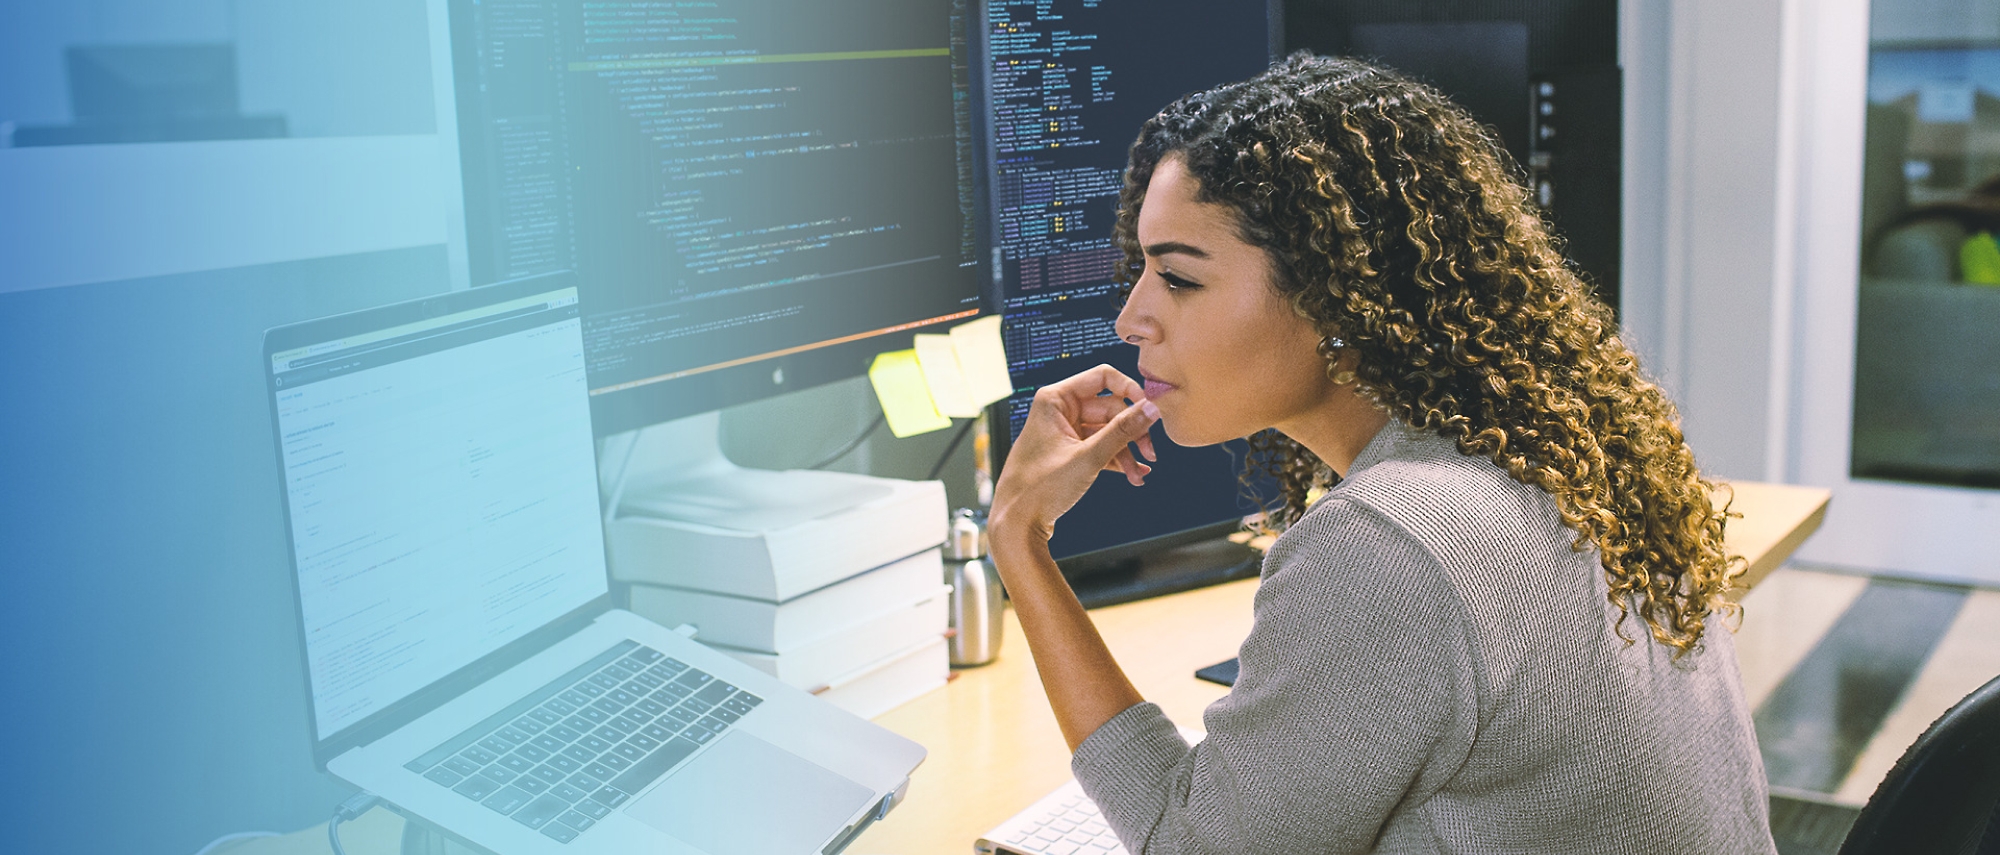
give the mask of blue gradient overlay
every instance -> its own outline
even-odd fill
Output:
[[[429,25],[423,0],[357,0],[311,4],[234,0],[0,1],[0,138],[25,144],[0,147],[0,470],[0,619],[4,800],[15,820],[0,835],[2,851],[190,854],[221,834],[257,830],[292,832],[323,822],[350,792],[315,768],[273,433],[260,350],[268,328],[450,291],[453,274],[445,214],[457,190],[437,143]],[[283,137],[27,146],[36,134],[88,125],[71,96],[67,48],[138,44],[227,46],[234,56],[238,113],[284,117]]]

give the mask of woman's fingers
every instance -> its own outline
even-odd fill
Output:
[[[1069,403],[1069,410],[1078,423],[1092,423],[1101,424],[1108,423],[1127,408],[1136,404],[1128,404],[1125,399],[1112,395],[1104,395]]]
[[[1144,410],[1145,399],[1129,404],[1111,396],[1099,396],[1076,405],[1078,420],[1074,426],[1078,439],[1089,439],[1128,410]],[[1113,457],[1104,463],[1105,471],[1122,471],[1136,484],[1153,467],[1139,463],[1129,451],[1120,448],[1120,457]],[[1138,454],[1150,463],[1158,463],[1160,456],[1152,444],[1152,433],[1147,431],[1131,441],[1138,446]],[[1155,418],[1146,418],[1146,428],[1151,428]],[[1130,461],[1130,466],[1120,462],[1120,458]]]
[[[1158,420],[1160,412],[1157,406],[1148,401],[1141,400],[1138,404],[1126,408],[1098,430],[1083,441],[1105,459],[1114,459],[1120,456],[1132,461],[1135,469],[1125,469],[1128,479],[1133,478],[1138,462],[1132,459],[1127,443],[1134,443],[1147,436],[1151,425]]]
[[[1145,462],[1138,461],[1128,448],[1122,448],[1100,468],[1104,471],[1122,472],[1136,486],[1142,484],[1144,476],[1150,473],[1152,467],[1146,464],[1157,461],[1150,434],[1145,434],[1136,443]],[[1080,439],[1088,439],[1106,427],[1110,422],[1087,422],[1076,427]]]
[[[1134,486],[1143,484],[1152,467],[1139,460],[1134,450],[1151,458],[1153,447],[1146,433],[1159,414],[1158,408],[1144,399],[1142,386],[1105,365],[1038,389],[1027,420],[1010,451],[1009,460],[995,488],[994,519],[1008,521],[1046,538],[1051,535],[1055,520],[1073,506],[1089,488],[1101,470],[1121,472]]]
[[[1122,473],[1133,486],[1143,486],[1145,476],[1150,473],[1151,467],[1135,459],[1129,450],[1121,449],[1103,468],[1107,471],[1114,471]]]
[[[1101,364],[1085,371],[1044,387],[1053,390],[1066,400],[1079,401],[1098,398],[1104,392],[1111,393],[1105,397],[1121,402],[1127,398],[1136,401],[1144,398],[1143,386],[1110,366]]]
[[[1052,385],[1056,388],[1065,407],[1070,413],[1080,438],[1090,438],[1102,424],[1108,424],[1127,410],[1140,408],[1146,405],[1143,386],[1110,366],[1100,365]],[[1140,433],[1132,442],[1137,445],[1139,455],[1149,462],[1157,462],[1157,451],[1149,433]],[[1147,418],[1148,425],[1158,417],[1156,412]],[[1130,478],[1132,471],[1121,467],[1118,471],[1125,471]],[[1105,468],[1112,469],[1111,462]]]

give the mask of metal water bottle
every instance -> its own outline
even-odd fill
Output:
[[[950,664],[954,667],[976,666],[990,663],[996,658],[1002,643],[1004,594],[997,571],[986,555],[986,533],[983,519],[972,509],[961,509],[953,516],[945,548],[945,582],[953,587],[949,598],[950,626],[956,631],[948,643]]]

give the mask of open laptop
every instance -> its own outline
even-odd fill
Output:
[[[464,843],[505,855],[602,852],[695,853],[835,853],[900,801],[924,748],[611,604],[576,286],[569,274],[552,274],[273,329],[266,334],[264,355],[278,448],[317,765]]]

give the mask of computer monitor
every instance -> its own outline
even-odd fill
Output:
[[[1433,4],[1356,0],[1300,4],[1287,33],[1289,49],[1372,59],[1437,87],[1494,132],[1521,168],[1545,215],[1565,237],[1565,253],[1603,301],[1616,310],[1620,295],[1622,227],[1622,75],[1618,63],[1619,4],[1590,0],[1459,0],[1445,13]]]
[[[72,123],[15,126],[8,144],[18,147],[205,141],[275,138],[287,136],[287,120],[281,113],[240,114],[235,46],[229,43],[138,43],[99,45],[72,45],[63,49]]]
[[[232,43],[211,44],[155,44],[73,45],[64,49],[71,111],[77,121],[132,121],[145,119],[232,116],[239,112],[236,56]]]
[[[964,0],[865,0],[835,4],[763,0],[675,3],[435,1],[444,4],[450,38],[452,113],[464,200],[464,276],[473,285],[559,270],[579,274],[595,431],[602,436],[861,374],[875,352],[909,347],[911,331],[935,331],[978,315],[987,274],[981,257]]]
[[[1016,394],[994,408],[994,453],[999,467],[1024,420],[1036,388],[1102,362],[1136,376],[1137,349],[1116,337],[1111,231],[1129,145],[1146,119],[1181,95],[1254,75],[1269,66],[1282,42],[1280,6],[1191,0],[1157,0],[1136,8],[1087,0],[1051,0],[1034,4],[994,3],[987,6],[980,37],[983,107],[993,130],[987,141],[993,239],[999,260],[1005,338]],[[1057,525],[1049,547],[1081,598],[1091,606],[1168,592],[1257,573],[1256,553],[1221,539],[1259,508],[1242,487],[1243,443],[1194,449],[1173,445],[1156,426],[1153,434],[1160,461],[1139,489],[1107,472]]]

